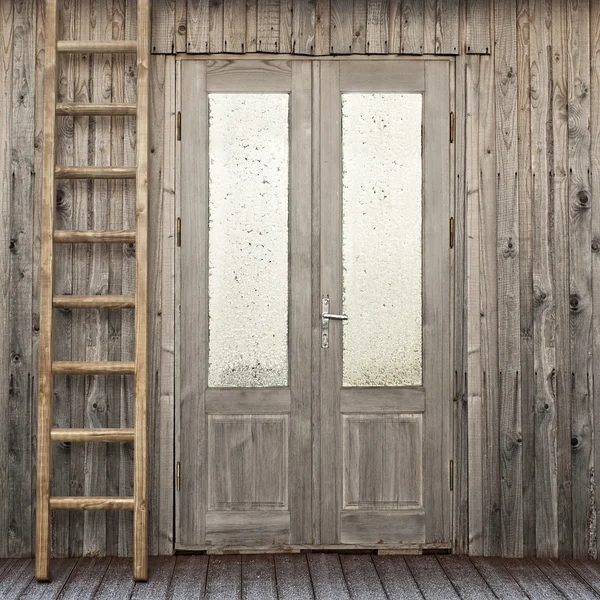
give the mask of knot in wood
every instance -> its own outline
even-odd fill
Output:
[[[580,308],[580,297],[576,294],[572,294],[570,297],[569,304],[572,311],[578,311]]]
[[[511,237],[506,240],[503,250],[503,254],[504,258],[512,258],[516,257],[517,253],[517,246],[512,237]]]
[[[591,246],[592,252],[596,253],[600,251],[600,242],[597,240],[593,240]]]
[[[577,201],[580,208],[588,209],[590,206],[590,195],[588,191],[584,190],[580,190],[577,194]]]
[[[580,447],[581,443],[581,441],[579,437],[574,435],[571,439],[571,444],[573,449]]]
[[[186,33],[186,25],[182,24],[180,24],[178,28],[178,29],[179,34],[183,34],[182,35]]]

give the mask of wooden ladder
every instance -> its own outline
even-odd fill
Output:
[[[148,270],[148,128],[150,29],[150,0],[137,0],[137,41],[57,41],[57,0],[46,0],[46,38],[44,84],[44,124],[41,257],[40,344],[38,412],[38,441],[36,539],[36,579],[43,581],[50,580],[50,511],[64,509],[103,510],[107,509],[134,510],[134,546],[133,575],[135,580],[146,580],[148,559],[147,517],[147,302]],[[134,476],[133,497],[51,497],[51,442],[134,442]],[[135,400],[134,425],[133,429],[52,429],[53,375],[75,375],[98,374],[135,375]],[[53,360],[53,312],[55,308],[72,309],[101,308],[135,308],[135,362],[61,362]],[[53,283],[54,267],[53,246],[60,243],[136,243],[136,280],[135,297],[117,296],[54,296]],[[55,231],[56,179],[136,179],[136,229],[131,231]],[[137,104],[57,104],[57,53],[137,53]],[[56,115],[115,116],[136,115],[136,167],[56,166]]]

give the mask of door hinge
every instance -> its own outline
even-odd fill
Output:
[[[181,487],[181,467],[180,462],[177,462],[176,469],[176,470],[177,490],[180,491]]]
[[[454,465],[453,460],[450,460],[449,467],[449,487],[450,491],[453,491],[454,483]]]
[[[455,248],[454,247],[455,239],[455,235],[454,218],[450,216],[449,227],[449,244],[451,249]]]
[[[181,247],[181,218],[177,218],[177,237],[176,235],[177,243],[177,247]]]
[[[455,119],[454,112],[450,112],[450,129],[449,133],[450,137],[450,143],[454,143],[455,129]]]
[[[181,113],[179,110],[177,113],[177,141],[181,141]]]

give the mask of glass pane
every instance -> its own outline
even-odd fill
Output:
[[[422,379],[422,153],[421,141],[422,96],[418,94],[344,94],[342,98],[343,144],[343,309],[350,319],[344,324],[343,383],[347,386],[390,386],[421,385]]]
[[[285,94],[210,94],[209,102],[209,387],[249,387],[286,386],[288,378],[288,223],[288,116],[289,96]]]

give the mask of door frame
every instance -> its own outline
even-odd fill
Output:
[[[463,114],[457,116],[457,84],[461,79],[457,73],[457,62],[454,56],[408,56],[386,55],[370,56],[360,55],[326,56],[272,55],[254,53],[242,55],[217,54],[195,55],[181,55],[176,57],[176,114],[180,115],[182,103],[182,63],[189,61],[212,61],[216,60],[239,61],[253,60],[266,61],[309,61],[314,65],[323,61],[417,61],[445,63],[449,65],[449,106],[452,118],[448,114],[450,135],[448,184],[449,214],[453,224],[448,236],[452,238],[454,250],[458,250],[458,236],[454,232],[464,231],[464,223],[456,221],[457,216],[464,220],[465,214],[459,205],[465,199],[458,199],[461,184],[456,182],[456,174],[464,182],[465,165],[458,165],[464,144],[455,134],[454,124]],[[461,479],[460,472],[467,467],[459,462],[462,455],[459,451],[460,424],[455,414],[457,405],[458,391],[462,389],[460,373],[454,368],[462,363],[457,344],[462,338],[462,315],[463,294],[455,285],[466,278],[465,265],[459,265],[455,259],[464,255],[453,251],[449,255],[448,298],[447,317],[449,321],[449,348],[445,387],[449,391],[447,403],[450,468],[448,511],[448,542],[421,545],[423,549],[452,551],[456,541],[462,534],[455,530],[455,524],[464,522],[459,518],[460,500],[456,495],[453,483]],[[319,265],[320,259],[320,195],[318,135],[312,135],[313,152],[312,197],[312,263],[311,267],[312,287],[311,305],[312,371],[313,456],[312,489],[312,545],[283,545],[280,550],[315,549],[344,549],[363,548],[358,544],[320,544],[320,466],[320,429],[315,426],[314,415],[320,415],[320,386],[321,298]],[[182,544],[180,540],[181,495],[179,491],[180,484],[181,430],[181,356],[181,294],[181,254],[178,242],[176,248],[174,281],[175,309],[175,334],[174,463],[173,467],[174,513],[174,526],[173,543],[175,551],[206,550],[199,547]],[[175,218],[177,239],[181,234],[181,226],[178,218],[181,214],[181,174],[182,164],[181,141],[179,137],[175,145]],[[319,69],[312,68],[313,117],[319,113],[320,76]],[[313,133],[318,126],[318,118],[313,118]],[[458,335],[454,325],[460,328]]]

